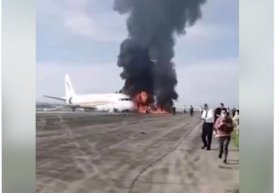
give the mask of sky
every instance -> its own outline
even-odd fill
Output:
[[[127,15],[121,15],[113,10],[113,0],[37,0],[37,40],[36,91],[37,101],[49,102],[53,100],[44,98],[43,95],[64,96],[64,74],[68,73],[77,94],[96,93],[112,93],[121,89],[124,83],[119,74],[123,70],[117,66],[117,57],[119,53],[120,44],[128,35],[126,24]],[[179,98],[175,103],[177,107],[193,105],[197,106],[207,103],[212,107],[218,106],[220,102],[224,102],[227,107],[238,107],[239,99],[239,48],[238,25],[238,0],[208,0],[202,7],[202,18],[192,26],[186,29],[186,34],[176,37],[175,55],[174,60],[178,82],[176,88]]]

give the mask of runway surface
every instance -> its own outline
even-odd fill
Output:
[[[217,142],[214,138],[212,151],[201,150],[200,136],[202,123],[199,119],[199,115],[195,114],[192,118],[188,115],[180,114],[174,115],[106,114],[89,112],[77,113],[50,112],[48,113],[37,113],[37,148],[36,152],[37,166],[36,175],[38,193],[184,193],[234,193],[238,192],[239,176],[239,160],[237,148],[231,147],[229,154],[229,164],[225,165],[217,157]]]

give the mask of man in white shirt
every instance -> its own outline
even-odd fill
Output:
[[[202,149],[208,148],[206,149],[209,150],[211,149],[212,138],[213,130],[214,114],[213,110],[209,108],[207,104],[204,104],[204,109],[201,116],[201,119],[205,120],[204,121],[202,129],[202,140],[203,144]]]

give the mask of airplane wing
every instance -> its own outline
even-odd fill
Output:
[[[62,101],[66,101],[66,98],[64,97],[56,97],[52,96],[44,95],[44,97],[53,99]]]

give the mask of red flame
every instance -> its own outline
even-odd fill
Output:
[[[160,107],[157,107],[152,104],[152,96],[150,96],[147,92],[143,91],[139,93],[134,97],[134,104],[135,102],[137,112],[142,113],[146,113],[161,114],[168,113],[168,112],[164,110]]]

